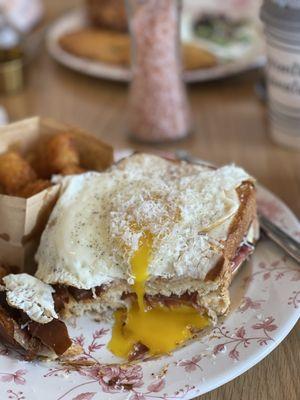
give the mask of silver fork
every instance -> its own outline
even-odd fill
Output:
[[[261,213],[258,214],[259,218],[260,226],[263,232],[274,242],[280,247],[288,254],[300,265],[300,243],[298,242],[285,232],[278,226],[273,223],[270,219]],[[178,150],[174,153],[178,159],[191,163],[209,167],[212,168],[216,168],[216,166],[208,162],[196,157],[190,155],[187,151],[183,150]]]

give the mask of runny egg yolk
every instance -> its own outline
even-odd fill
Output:
[[[144,301],[145,287],[145,283],[148,277],[148,265],[150,261],[151,257],[151,252],[153,239],[151,233],[147,231],[142,237],[139,242],[139,247],[133,255],[131,259],[131,269],[134,276],[134,282],[133,289],[137,296],[138,305],[140,310],[144,313],[145,312]]]
[[[145,289],[145,285],[148,275],[148,266],[151,259],[151,254],[153,238],[150,232],[145,232],[139,242],[139,247],[131,259],[131,267],[135,280],[133,286],[133,292],[137,295],[137,300],[131,306],[129,310],[123,308],[115,312],[115,321],[110,342],[109,341],[108,347],[113,354],[120,357],[127,358],[136,343],[140,343],[147,347],[150,355],[158,355],[168,353],[175,349],[181,344],[192,338],[193,334],[193,330],[199,330],[207,326],[209,322],[208,318],[200,315],[194,307],[185,305],[181,305],[169,307],[158,305],[150,309],[146,309],[144,299]]]

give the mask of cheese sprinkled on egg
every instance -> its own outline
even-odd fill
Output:
[[[42,236],[36,258],[38,265],[36,276],[45,282],[51,284],[60,283],[83,289],[88,289],[118,280],[128,280],[132,279],[131,259],[139,247],[139,242],[144,231],[152,234],[151,258],[147,269],[149,278],[160,277],[167,278],[187,276],[198,279],[203,279],[222,252],[222,240],[226,239],[230,224],[239,206],[239,200],[235,189],[244,181],[253,179],[244,171],[234,166],[228,166],[213,170],[182,162],[174,163],[152,155],[138,154],[125,160],[103,173],[92,172],[63,179],[61,193]],[[135,223],[140,229],[132,229]]]

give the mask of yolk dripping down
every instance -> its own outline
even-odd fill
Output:
[[[145,285],[148,275],[148,266],[151,258],[151,254],[153,238],[150,232],[145,232],[139,242],[139,247],[131,259],[131,268],[135,279],[133,290],[137,297],[137,301],[135,301],[129,310],[124,309],[118,310],[115,314],[115,323],[113,328],[112,337],[109,343],[108,348],[117,356],[127,358],[136,343],[140,343],[148,347],[150,355],[157,355],[171,352],[179,345],[190,339],[193,336],[192,329],[200,330],[209,324],[208,317],[201,316],[197,310],[191,306],[184,305],[169,307],[159,305],[146,311],[144,303]]]
[[[144,299],[145,287],[145,283],[148,277],[148,267],[151,257],[151,252],[153,239],[151,234],[147,230],[144,234],[140,240],[138,249],[133,255],[131,259],[131,269],[135,279],[133,289],[137,296],[138,305],[140,310],[145,314]]]

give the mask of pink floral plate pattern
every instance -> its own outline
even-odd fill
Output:
[[[232,305],[229,315],[216,326],[197,340],[176,351],[171,355],[130,364],[120,364],[105,347],[110,337],[110,325],[97,322],[87,316],[69,321],[68,326],[73,340],[85,349],[77,364],[65,365],[54,362],[26,362],[4,348],[0,351],[0,400],[103,400],[166,400],[189,399],[212,390],[235,378],[256,364],[270,353],[289,333],[299,318],[300,312],[300,268],[275,245],[263,237],[258,244],[255,253],[239,272],[235,278],[231,288]],[[300,223],[291,211],[276,196],[260,186],[258,192],[259,209],[296,238],[300,239]]]

